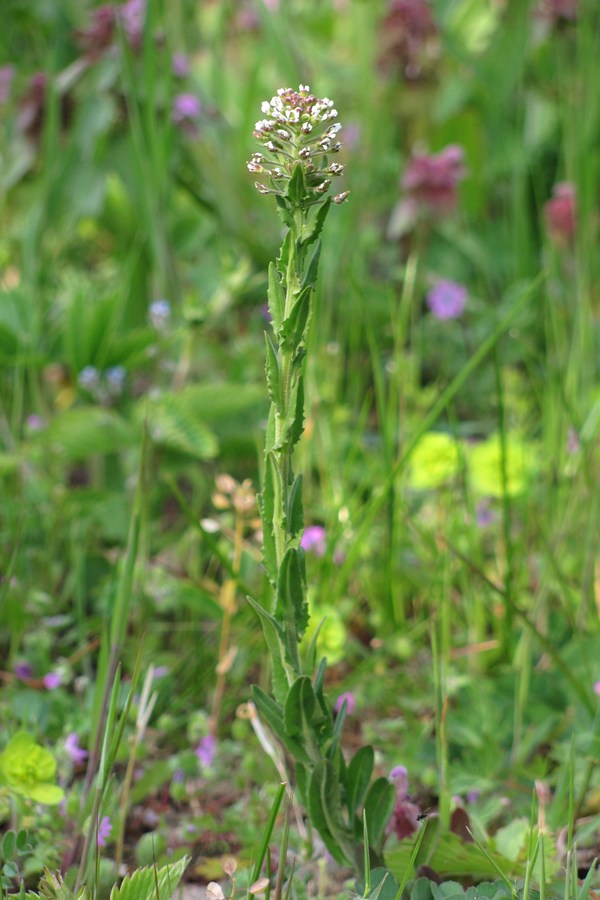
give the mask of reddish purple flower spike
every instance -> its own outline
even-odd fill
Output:
[[[549,19],[554,24],[558,24],[562,22],[574,21],[577,17],[578,9],[578,0],[541,0],[539,7],[537,9],[537,14],[541,17]]]
[[[388,827],[389,831],[395,833],[399,839],[409,837],[417,831],[419,824],[419,818],[422,810],[408,798],[408,770],[403,766],[396,766],[391,771],[389,775],[390,780],[396,787],[397,794],[395,807]]]
[[[457,145],[449,145],[437,154],[429,154],[417,153],[409,162],[401,182],[403,188],[414,205],[419,209],[440,215],[444,215],[453,211],[457,202],[459,181],[465,176],[464,157],[463,149]]]
[[[576,231],[576,193],[575,186],[567,181],[555,185],[552,198],[545,205],[544,212],[548,234],[553,243],[559,246],[566,246],[573,241]]]
[[[448,280],[442,279],[437,282],[427,294],[427,304],[433,316],[438,319],[443,321],[460,317],[464,311],[467,299],[467,289],[462,285]]]
[[[596,681],[593,687],[594,691],[594,692],[599,698],[600,696],[600,681]]]

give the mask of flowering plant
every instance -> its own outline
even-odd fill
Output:
[[[342,148],[337,136],[341,129],[332,100],[316,98],[304,84],[296,91],[287,87],[261,106],[268,117],[257,122],[253,134],[263,147],[247,163],[249,170],[266,178],[255,183],[260,194],[273,194],[287,230],[278,259],[268,267],[268,300],[273,334],[266,334],[266,377],[271,404],[266,433],[264,478],[260,506],[263,528],[263,561],[274,594],[270,610],[248,598],[260,618],[272,660],[274,698],[255,685],[252,695],[257,708],[293,761],[297,792],[333,858],[361,867],[364,856],[362,847],[363,825],[358,812],[364,809],[372,854],[379,855],[396,794],[387,778],[379,778],[370,784],[374,765],[373,747],[361,746],[347,766],[339,746],[348,702],[335,713],[324,691],[326,660],[316,661],[316,632],[302,660],[298,648],[309,622],[303,537],[302,477],[293,472],[293,453],[304,427],[304,364],[307,332],[320,255],[320,235],[331,203],[340,204],[348,197],[348,190],[328,197],[332,180],[343,173],[343,165],[328,160]]]

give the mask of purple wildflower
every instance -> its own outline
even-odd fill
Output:
[[[72,762],[76,765],[82,764],[88,756],[88,752],[79,746],[79,739],[77,733],[73,732],[67,736],[65,743],[65,749]]]
[[[45,423],[43,419],[39,415],[35,414],[30,414],[25,421],[25,425],[28,431],[33,432],[37,432],[41,431],[45,427]]]
[[[18,678],[25,679],[31,678],[32,674],[32,669],[30,665],[26,662],[18,662],[14,667],[14,673]]]
[[[172,58],[172,70],[175,75],[180,78],[184,78],[189,72],[189,62],[186,54],[177,51]]]
[[[436,282],[427,295],[427,304],[433,316],[437,319],[442,321],[460,317],[464,311],[467,299],[467,290],[463,285],[444,279]]]
[[[471,789],[467,794],[466,800],[468,804],[474,804],[478,800],[480,795],[480,791],[476,789]]]
[[[43,683],[47,690],[53,690],[60,686],[63,680],[61,675],[58,671],[53,671],[46,674],[42,679]]]
[[[119,8],[119,12],[121,21],[129,43],[133,49],[140,49],[143,41],[143,37],[146,6],[145,0],[129,0],[124,5]]]
[[[174,123],[188,133],[193,134],[197,133],[196,122],[202,111],[202,105],[200,100],[195,94],[187,93],[180,93],[175,96],[173,106],[171,118]]]
[[[352,715],[356,709],[356,700],[354,696],[349,690],[341,694],[337,699],[334,706],[334,709],[336,713],[340,712],[345,702],[346,705],[346,711],[347,715]]]
[[[195,754],[203,767],[208,769],[213,763],[216,751],[216,741],[213,735],[204,736],[195,750]]]
[[[389,831],[395,833],[399,839],[409,837],[417,831],[421,809],[408,798],[408,770],[403,766],[395,766],[389,774],[390,781],[395,784],[397,793],[395,806],[390,820]]]
[[[465,174],[463,149],[458,145],[449,145],[437,154],[416,153],[409,162],[401,183],[414,210],[421,210],[438,215],[444,215],[453,211],[456,205],[458,196],[458,184]]]
[[[110,819],[108,816],[104,816],[98,824],[97,837],[97,847],[105,847],[112,831],[112,824]]]
[[[308,526],[304,531],[301,541],[301,547],[307,552],[311,552],[321,558],[326,552],[326,532],[324,527],[319,525]]]
[[[593,687],[593,689],[595,694],[600,697],[600,681],[596,681]]]

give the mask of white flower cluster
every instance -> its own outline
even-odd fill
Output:
[[[345,167],[337,162],[329,163],[326,155],[339,152],[342,145],[336,138],[342,124],[333,121],[338,115],[332,100],[327,98],[319,99],[314,96],[307,85],[300,85],[298,91],[288,88],[279,89],[276,96],[260,105],[262,112],[270,117],[259,120],[254,127],[253,135],[263,146],[263,152],[254,153],[247,163],[248,170],[253,173],[268,175],[270,187],[258,181],[256,186],[260,193],[274,193],[285,197],[285,183],[290,179],[297,164],[301,164],[304,170],[305,183],[309,191],[322,195],[328,191],[333,177],[341,176]],[[348,191],[333,198],[335,203],[341,203],[348,195]]]

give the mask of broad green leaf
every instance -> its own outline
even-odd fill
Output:
[[[321,786],[323,776],[322,765],[313,770],[309,777],[307,793],[307,804],[311,822],[318,831],[326,847],[336,861],[341,864],[345,862],[344,854],[331,833],[329,829],[323,805]]]
[[[284,710],[285,733],[293,737],[300,736],[307,736],[307,732],[312,732],[312,722],[316,701],[311,681],[308,676],[304,675],[297,678],[290,688],[286,700]]]
[[[272,668],[273,692],[276,699],[279,703],[283,704],[287,695],[288,687],[285,665],[285,648],[281,626],[277,622],[263,607],[250,597],[246,598],[260,618],[270,655]]]
[[[380,777],[372,783],[365,800],[364,806],[369,837],[372,846],[376,849],[380,847],[386,825],[394,808],[396,793],[394,786],[384,777]]]
[[[305,586],[305,575],[303,567],[303,552],[294,548],[289,548],[283,557],[278,578],[275,613],[277,620],[283,624],[286,635],[296,642],[300,640],[306,629],[309,617]]]
[[[362,803],[370,781],[374,764],[374,751],[372,745],[364,745],[353,756],[347,769],[346,782],[346,798],[350,818],[356,813]]]
[[[285,301],[285,297],[279,274],[275,263],[271,262],[268,269],[268,298],[269,310],[272,320],[273,328],[276,334],[280,331],[284,315]]]

